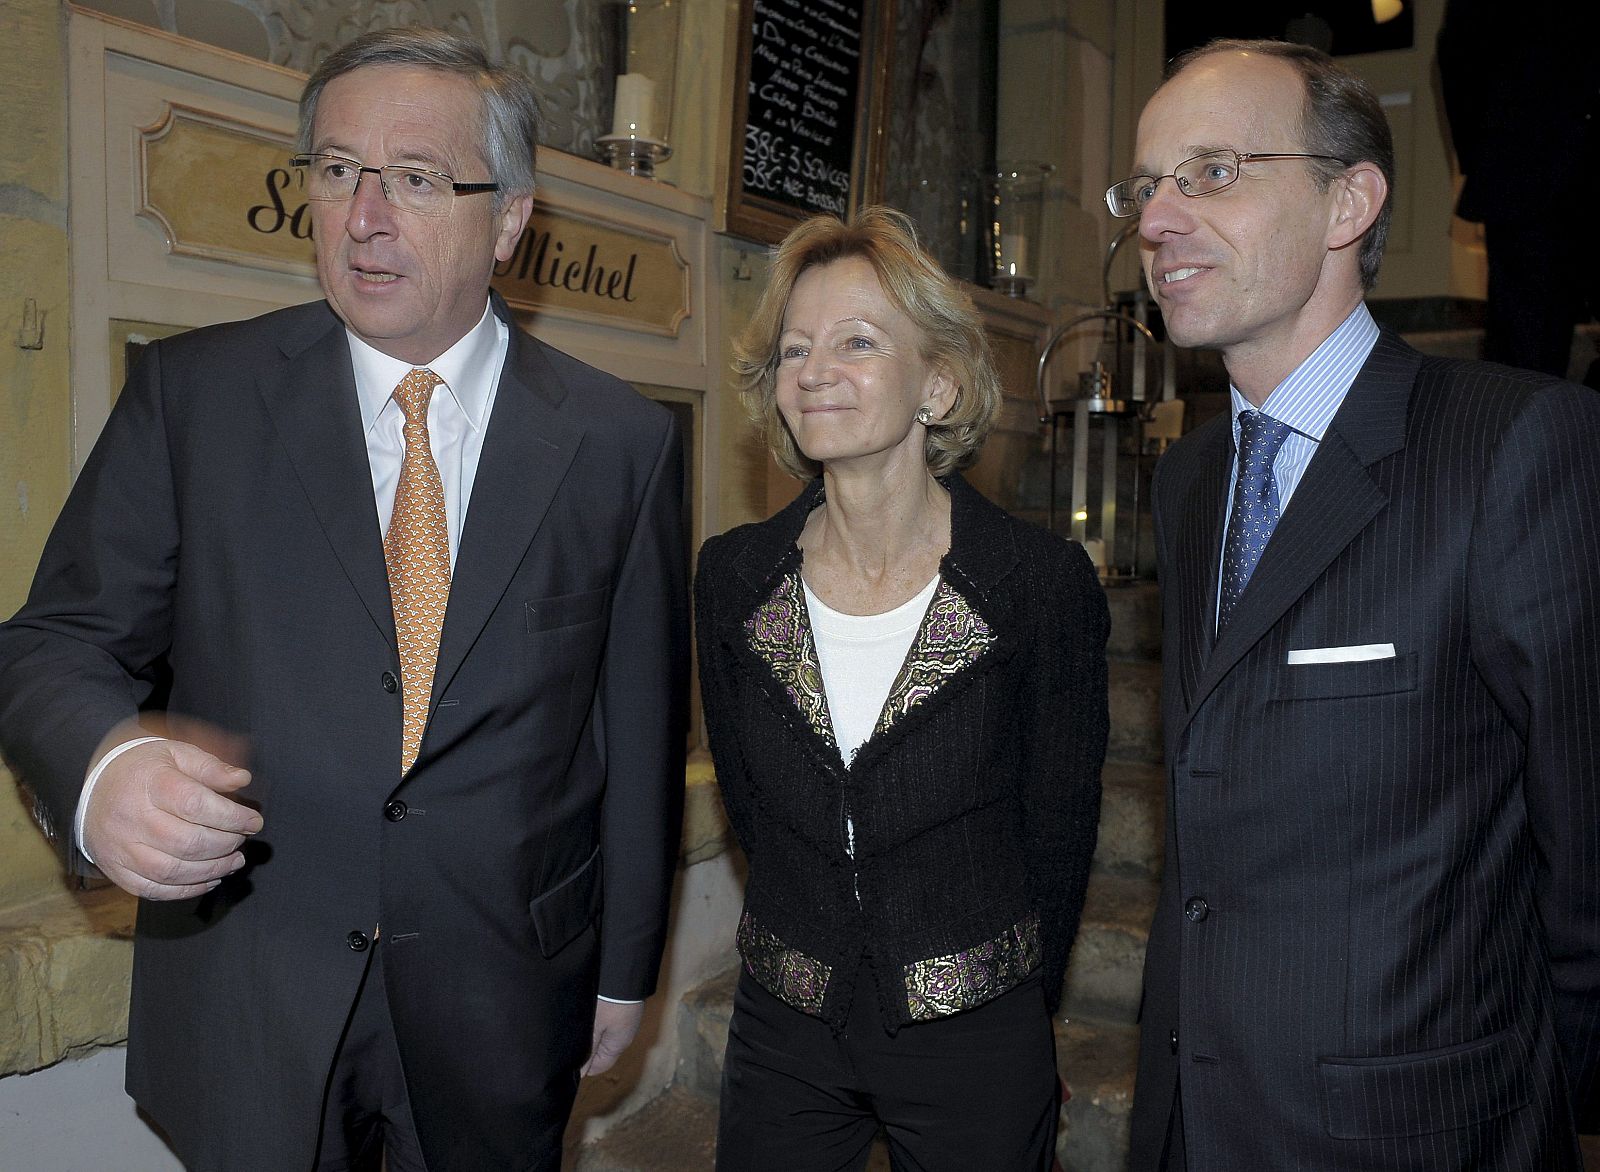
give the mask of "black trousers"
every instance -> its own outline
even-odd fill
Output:
[[[1485,246],[1488,265],[1487,312],[1484,358],[1505,364],[1566,378],[1574,335],[1574,322],[1579,310],[1579,281],[1584,255],[1574,247],[1568,224],[1553,216],[1532,215],[1511,220],[1485,223]]]
[[[880,1123],[886,1133],[892,1166],[899,1172],[1047,1172],[1053,1162],[1060,1103],[1053,1032],[1039,975],[981,1007],[955,1016],[907,1026],[890,1036],[878,1020],[876,995],[870,984],[859,987],[846,1029],[837,1037],[828,1025],[779,1001],[744,973],[737,989],[723,1074],[717,1157],[718,1172],[852,1172],[864,1166]]]
[[[1169,1122],[1168,1130],[1160,1167],[1161,1172],[1187,1172],[1186,1153],[1183,1131],[1181,1100],[1181,1092],[1175,1087]]]
[[[426,1172],[410,1108],[403,1070],[384,988],[380,941],[371,949],[369,963],[333,1064],[327,1088],[315,1172]]]

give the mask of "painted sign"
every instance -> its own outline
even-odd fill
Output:
[[[140,186],[138,214],[160,227],[170,253],[284,272],[313,274],[314,256],[303,175],[287,163],[295,147],[288,136],[194,108],[170,103],[160,121],[139,131]],[[511,258],[495,267],[492,283],[515,308],[672,337],[691,313],[689,268],[670,236],[649,233],[566,211],[536,196],[532,217]]]
[[[646,234],[553,209],[536,197],[533,215],[511,259],[496,266],[493,284],[512,306],[543,312],[551,310],[573,319],[616,324],[669,337],[676,335],[683,320],[689,315],[689,269],[671,237]]]

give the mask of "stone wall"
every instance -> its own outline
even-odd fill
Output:
[[[66,152],[65,39],[59,0],[8,0],[0,9],[0,70],[8,79],[7,113],[0,150],[0,614],[11,615],[24,600],[45,539],[70,487],[71,404],[67,349],[69,318]],[[9,775],[0,770],[0,909],[34,899],[59,885],[54,854],[37,832]]]

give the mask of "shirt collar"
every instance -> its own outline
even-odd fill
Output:
[[[483,415],[492,390],[495,350],[505,329],[486,300],[485,312],[473,329],[426,366],[441,378],[465,419],[474,430],[484,425]],[[347,329],[364,434],[369,433],[392,398],[393,390],[414,367],[410,364],[379,351]]]
[[[1261,411],[1314,442],[1320,441],[1379,337],[1379,329],[1363,301],[1296,369],[1275,388],[1262,405]],[[1235,441],[1239,433],[1238,414],[1255,407],[1230,383],[1231,410]]]

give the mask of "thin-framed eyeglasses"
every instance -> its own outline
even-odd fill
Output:
[[[440,171],[406,165],[366,166],[355,160],[327,153],[296,154],[289,163],[305,171],[307,199],[344,202],[355,196],[362,175],[369,173],[377,176],[383,196],[393,205],[421,215],[443,215],[450,212],[454,196],[499,191],[500,185],[494,182],[463,183]]]
[[[1178,164],[1172,173],[1160,176],[1136,175],[1111,186],[1105,193],[1106,204],[1112,215],[1119,218],[1137,217],[1153,197],[1162,179],[1173,178],[1178,192],[1189,197],[1197,197],[1216,193],[1234,184],[1240,176],[1242,163],[1287,159],[1314,159],[1335,162],[1347,167],[1353,165],[1346,160],[1323,154],[1295,153],[1243,153],[1228,149],[1219,149],[1194,156]]]

